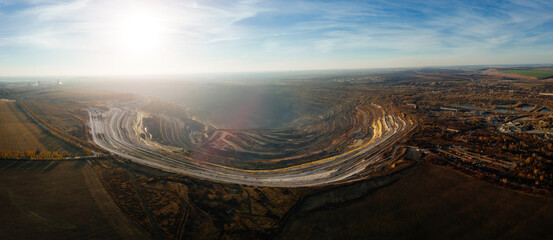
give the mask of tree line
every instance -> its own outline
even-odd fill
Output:
[[[0,150],[0,158],[5,159],[19,159],[42,160],[62,160],[64,157],[69,155],[67,152],[61,154],[55,151],[54,152],[46,151],[28,151],[8,150]]]

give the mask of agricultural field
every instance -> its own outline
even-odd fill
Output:
[[[3,99],[0,102],[0,150],[17,151],[23,152],[30,151],[34,151],[45,152],[45,151],[62,153],[66,152],[70,154],[78,153],[79,150],[49,134],[24,113],[15,101]]]
[[[377,190],[363,198],[339,205],[302,213],[291,219],[277,239],[476,239],[551,239],[553,235],[550,230],[553,226],[550,220],[553,215],[553,200],[513,191],[478,180],[448,168],[427,164],[423,164],[416,167],[395,183]]]
[[[126,224],[126,218],[114,204],[109,205],[110,199],[92,170],[86,161],[46,161],[4,160],[0,162],[0,188],[2,192],[0,196],[0,203],[2,210],[0,217],[0,239],[42,239],[46,236],[50,239],[144,239],[142,231],[132,224]]]
[[[553,70],[549,69],[550,70],[540,69],[531,70],[533,69],[527,69],[525,70],[500,70],[503,72],[520,75],[534,77],[541,79],[549,78],[553,77]]]

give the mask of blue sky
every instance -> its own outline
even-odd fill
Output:
[[[0,0],[0,76],[72,75],[106,75],[177,74],[203,72],[227,72],[400,67],[455,65],[553,63],[553,0],[471,1],[277,1],[118,1],[96,0],[58,1],[30,0],[24,1]]]

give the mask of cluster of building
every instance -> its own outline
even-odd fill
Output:
[[[42,82],[37,80],[35,83],[31,83],[31,81],[28,82],[28,87],[38,87],[42,85],[41,83]],[[57,86],[61,86],[63,83],[58,79],[57,78],[56,85]]]

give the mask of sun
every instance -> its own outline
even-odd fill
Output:
[[[125,52],[133,54],[144,54],[159,51],[163,40],[164,26],[159,15],[152,11],[145,8],[135,8],[126,13],[121,15],[119,19],[115,21],[115,37],[120,49]]]

